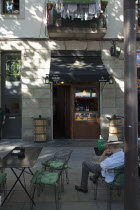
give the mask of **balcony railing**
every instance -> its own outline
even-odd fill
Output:
[[[74,18],[73,20],[68,18],[67,19],[61,18],[61,14],[58,14],[54,9],[49,15],[49,10],[47,19],[49,20],[48,23],[47,27],[48,33],[50,38],[57,39],[61,38],[65,39],[66,38],[71,39],[75,38],[80,39],[87,39],[102,38],[106,34],[107,26],[106,21],[106,17],[105,8],[107,7],[102,6],[102,10],[98,18],[95,18],[95,17],[90,20],[82,20],[78,18]]]

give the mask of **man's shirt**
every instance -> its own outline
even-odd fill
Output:
[[[103,177],[105,177],[105,181],[108,183],[113,181],[114,179],[114,172],[113,168],[118,167],[122,165],[124,165],[124,152],[122,151],[115,153],[110,156],[100,163],[100,168],[101,166],[102,170],[101,172]]]

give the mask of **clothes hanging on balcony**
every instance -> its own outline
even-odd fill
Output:
[[[83,2],[81,4],[77,4],[74,2],[70,4],[65,4],[63,0],[54,0],[53,3],[56,6],[54,6],[57,13],[58,14],[60,14],[62,18],[67,19],[67,18],[72,20],[77,19],[82,19],[80,20],[85,21],[92,20],[94,18],[98,18],[100,16],[101,6],[101,0],[94,0],[94,2],[95,3],[91,3],[87,4]],[[93,2],[92,0],[88,0],[91,2]]]
[[[74,13],[77,9],[77,4],[68,4],[68,8],[67,9],[72,13]]]
[[[85,20],[85,21],[93,19],[94,17],[97,18],[99,17],[101,9],[100,0],[97,0],[97,4],[84,4],[86,5],[82,4],[84,5],[76,4],[63,4],[63,12],[62,10],[61,16],[62,18],[67,19],[67,18],[73,20],[75,18],[82,19],[80,20]]]

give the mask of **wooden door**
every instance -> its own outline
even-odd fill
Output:
[[[99,85],[97,84],[88,85],[90,84],[84,84],[82,85],[77,85],[73,86],[72,91],[73,98],[72,103],[73,110],[72,111],[72,118],[73,116],[72,125],[73,129],[72,138],[75,139],[98,139],[100,134],[100,125],[99,121],[100,117],[99,107]]]

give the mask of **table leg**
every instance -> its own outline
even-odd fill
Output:
[[[19,181],[24,190],[28,196],[31,200],[34,205],[35,205],[35,204],[32,198],[24,186],[20,180],[21,175],[24,173],[25,169],[26,168],[23,168],[19,176],[17,176],[17,175],[13,168],[11,168],[11,169],[16,177],[17,179],[12,187],[7,195],[4,199],[1,205],[2,207],[3,205],[7,199],[14,188],[17,182]]]
[[[34,175],[30,168],[27,169],[30,171],[31,175]]]
[[[4,199],[1,205],[2,207],[3,205],[7,199],[14,188],[16,184],[20,178],[25,169],[24,167],[17,179],[12,187],[7,195]],[[12,169],[11,168],[11,170],[12,170]]]
[[[34,175],[30,168],[28,167],[27,167],[29,171],[29,172],[25,171],[23,172],[31,175]],[[15,169],[22,171],[22,169],[18,168]]]
[[[18,177],[16,173],[12,167],[11,169],[15,175],[17,179],[17,181],[19,181],[22,187],[28,196],[31,200],[34,205],[35,205],[35,202],[34,201],[28,192],[26,188],[22,183],[20,179],[20,177]],[[24,172],[25,168],[24,168],[23,172],[21,174]]]

